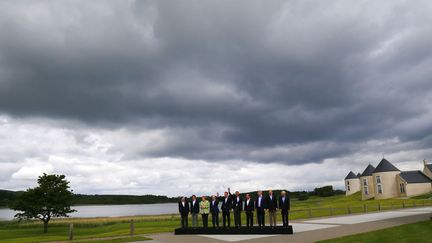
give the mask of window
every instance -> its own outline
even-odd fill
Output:
[[[345,182],[348,184],[346,185],[349,185],[349,181]]]
[[[379,184],[377,186],[377,192],[380,194],[384,193],[382,191],[382,186],[383,185]]]
[[[350,191],[350,187],[351,186],[347,185],[347,190]]]
[[[405,186],[402,182],[400,185],[400,191],[401,193],[405,193]]]
[[[377,185],[379,183],[381,183],[381,179],[380,176],[376,176],[376,181]]]
[[[363,185],[365,186],[369,185],[368,184],[367,178],[363,178]]]
[[[368,192],[368,186],[364,186],[364,194],[366,195],[370,194]]]

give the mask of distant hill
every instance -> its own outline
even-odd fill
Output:
[[[171,197],[156,195],[93,195],[75,194],[74,197],[73,205],[101,205],[136,204],[170,203],[179,201],[179,197]],[[20,192],[11,191],[7,190],[0,190],[0,207],[7,207],[16,197]],[[292,199],[296,198],[300,198],[308,195],[302,200],[307,200],[308,196],[322,196],[324,195],[320,195],[320,188],[317,188],[313,191],[297,191],[291,192],[287,190],[288,194]],[[332,187],[322,187],[329,189],[332,195],[342,194],[345,192],[338,190],[333,190]],[[243,198],[246,193],[250,194],[252,198],[256,198],[257,194],[257,191],[249,192],[240,193]],[[282,190],[273,190],[274,196],[279,197]],[[268,191],[263,191],[263,195],[266,196],[268,195]],[[234,194],[235,190],[231,191],[231,193]],[[201,194],[196,196],[200,198]],[[219,196],[222,198],[223,194]]]
[[[141,204],[164,203],[177,202],[179,198],[175,197],[171,197],[154,195],[143,195],[139,196],[133,195],[91,195],[75,194],[73,204],[76,205],[97,205],[120,204]],[[11,191],[7,190],[0,190],[0,207],[7,207],[16,197],[20,192]]]
[[[131,195],[92,195],[74,194],[74,200],[73,205],[104,205],[113,204],[111,205],[118,204],[145,204],[160,203],[164,203],[177,202],[179,198],[175,197],[171,197],[155,195],[143,195],[139,196]]]
[[[0,190],[0,207],[5,207],[11,203],[16,197],[19,192],[10,191],[6,190]]]

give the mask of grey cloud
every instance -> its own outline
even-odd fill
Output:
[[[177,157],[215,161],[234,159],[292,164],[321,162],[328,158],[342,157],[355,152],[359,144],[375,139],[390,139],[396,137],[407,143],[423,141],[431,128],[424,120],[429,120],[432,85],[429,81],[430,45],[431,32],[428,27],[431,6],[427,1],[395,3],[388,1],[377,4],[361,3],[301,1],[216,1],[212,2],[192,1],[134,1],[119,3],[114,1],[91,3],[85,1],[64,4],[57,1],[42,3],[29,2],[25,5],[12,2],[3,2],[0,13],[0,54],[0,111],[16,117],[45,117],[55,119],[70,119],[82,123],[83,127],[96,127],[104,129],[126,129],[136,133],[154,129],[166,129],[170,141],[151,149],[137,147],[128,154],[129,158],[150,157]],[[406,14],[411,10],[419,13],[415,15]],[[412,129],[413,124],[422,124]],[[113,151],[123,149],[114,147]]]

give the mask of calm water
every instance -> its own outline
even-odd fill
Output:
[[[174,203],[164,203],[162,204],[150,204],[128,205],[105,205],[83,206],[76,206],[72,208],[78,211],[72,214],[71,213],[71,217],[108,217],[127,216],[148,215],[152,215],[169,214],[178,213],[178,204]],[[13,210],[2,208],[0,208],[0,220],[8,220],[12,219],[15,213]]]

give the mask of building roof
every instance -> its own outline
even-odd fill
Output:
[[[432,180],[420,171],[404,171],[400,173],[400,177],[408,183],[431,183],[432,181]]]
[[[366,167],[366,168],[361,175],[362,176],[372,176],[372,174],[375,169],[375,167],[370,164]]]
[[[358,178],[351,170],[345,178],[345,180],[350,179],[357,179]]]
[[[384,172],[395,171],[400,171],[399,169],[394,166],[394,165],[384,158],[383,158],[379,164],[378,165],[373,172],[374,173]]]

